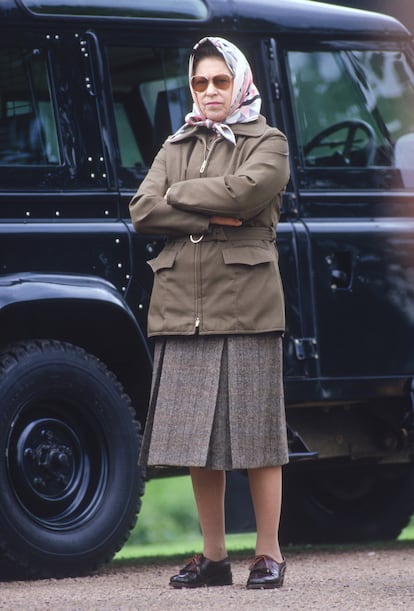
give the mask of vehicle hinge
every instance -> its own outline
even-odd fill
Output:
[[[281,213],[282,213],[291,217],[297,217],[299,213],[298,202],[297,198],[295,193],[286,191],[282,194]]]
[[[296,356],[298,360],[313,359],[317,359],[319,358],[317,342],[315,338],[293,338],[295,349]]]

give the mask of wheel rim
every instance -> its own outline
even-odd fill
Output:
[[[30,406],[25,407],[13,423],[8,445],[7,462],[11,487],[22,508],[36,522],[50,529],[58,529],[71,528],[90,518],[99,506],[108,478],[108,454],[102,430],[95,418],[86,419],[84,413],[90,413],[85,407],[81,410],[79,405],[59,404],[52,402],[31,402]]]

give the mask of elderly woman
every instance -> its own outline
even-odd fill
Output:
[[[228,585],[233,581],[225,540],[224,499],[226,470],[247,469],[257,526],[256,555],[251,565],[246,588],[276,588],[282,586],[286,566],[278,544],[282,478],[281,467],[288,459],[282,379],[282,336],[284,328],[284,304],[275,239],[281,196],[289,178],[288,149],[285,136],[278,129],[269,127],[260,112],[261,102],[246,58],[237,47],[220,37],[203,38],[193,49],[189,69],[193,109],[185,118],[185,124],[164,143],[148,174],[130,203],[130,214],[137,233],[166,234],[167,241],[159,256],[150,262],[155,275],[148,319],[149,335],[155,338],[154,372],[150,405],[140,458],[141,464],[189,466],[203,539],[203,550],[169,581],[174,588]]]

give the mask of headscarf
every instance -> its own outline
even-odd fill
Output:
[[[187,130],[195,126],[203,126],[213,130],[235,145],[236,141],[234,134],[229,125],[237,123],[246,123],[254,121],[259,117],[261,105],[261,97],[254,83],[250,66],[244,54],[232,43],[222,38],[216,37],[205,37],[194,46],[189,61],[189,78],[190,82],[193,75],[193,70],[195,54],[200,45],[209,42],[215,47],[222,57],[234,78],[231,104],[227,118],[222,122],[216,122],[205,117],[198,107],[195,94],[190,86],[191,93],[193,98],[193,110],[186,115],[184,125],[170,138],[172,141],[180,139],[186,134]]]

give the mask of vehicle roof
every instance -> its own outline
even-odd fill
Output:
[[[233,5],[241,25],[248,20],[251,28],[253,22],[258,29],[276,29],[279,33],[286,32],[313,34],[324,34],[328,33],[350,35],[378,34],[379,31],[384,33],[395,34],[409,33],[405,27],[393,17],[369,11],[364,11],[342,6],[337,6],[309,0],[233,0]],[[228,0],[212,0],[212,4],[219,6],[226,4]]]
[[[238,32],[268,32],[283,34],[297,34],[305,36],[319,35],[336,37],[341,36],[349,37],[374,36],[389,37],[410,36],[408,30],[395,18],[377,13],[306,0],[205,0],[209,14],[206,20],[187,20],[186,23],[192,28],[202,26],[204,30]],[[3,21],[28,21],[32,23],[42,21],[67,22],[72,20],[89,24],[99,22],[127,22],[129,27],[141,19],[128,19],[124,17],[74,16],[59,15],[49,16],[31,13],[23,7],[24,0],[0,0],[0,16]],[[163,18],[144,19],[146,25],[156,22],[158,27],[174,27],[177,20],[165,20],[165,1],[151,0],[151,10],[154,15],[159,11]],[[98,7],[101,2],[107,4],[107,0],[94,0],[93,5]],[[57,5],[69,5],[68,1],[56,0]]]

